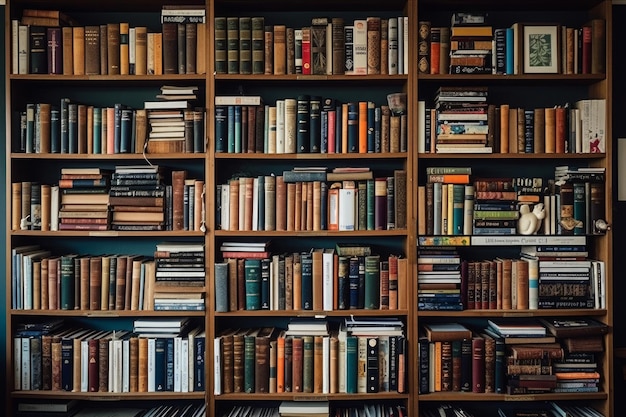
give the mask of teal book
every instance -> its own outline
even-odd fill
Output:
[[[50,153],[60,153],[60,111],[58,107],[53,106],[51,107],[50,126]]]
[[[70,103],[68,106],[68,134],[69,140],[68,147],[68,153],[73,154],[78,153],[78,104],[74,103]]]
[[[75,302],[74,259],[77,256],[73,254],[71,255],[65,255],[61,257],[60,274],[60,306],[62,310],[73,310],[75,307]]]
[[[260,329],[255,329],[244,336],[244,392],[249,393],[255,393],[255,380],[256,358],[256,336]]]
[[[227,146],[226,148],[228,153],[234,153],[235,151],[235,106],[230,104],[227,108]]]
[[[246,310],[257,310],[261,309],[261,283],[262,279],[261,274],[261,259],[245,259],[244,265],[245,277]]]
[[[464,230],[464,214],[465,192],[465,184],[452,184],[453,188],[453,208],[452,231],[454,235],[462,235]]]
[[[69,153],[69,108],[70,98],[62,98],[60,106],[60,153]]]
[[[302,310],[313,310],[313,265],[312,254],[308,252],[303,252],[301,255],[301,290]]]
[[[228,112],[229,106],[219,105],[215,107],[215,153],[222,153],[227,152],[228,144],[228,129],[229,123]]]
[[[225,312],[229,311],[229,303],[228,288],[229,284],[228,277],[228,262],[216,262],[214,267],[215,269],[215,312]]]
[[[378,309],[380,301],[380,255],[371,255],[365,257],[365,284],[364,309]]]
[[[357,393],[358,361],[358,337],[349,335],[346,339],[346,393]]]

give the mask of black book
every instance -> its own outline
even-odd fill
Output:
[[[297,99],[296,121],[297,125],[296,143],[297,153],[307,153],[311,152],[310,143],[310,96],[306,95],[300,95]]]
[[[321,105],[322,105],[320,96],[311,96],[310,100],[309,113],[310,117],[309,122],[310,143],[309,148],[311,153],[319,153],[321,148]]]
[[[367,337],[367,350],[366,373],[367,382],[366,388],[368,393],[375,393],[379,391],[379,342],[378,337]]]
[[[29,26],[29,74],[48,74],[47,53],[47,28],[42,26]]]

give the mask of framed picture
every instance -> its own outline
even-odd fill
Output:
[[[558,73],[560,60],[559,54],[560,50],[559,45],[559,29],[558,25],[525,25],[523,28],[523,41],[524,73],[544,73]]]

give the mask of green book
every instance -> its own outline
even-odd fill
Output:
[[[368,198],[367,189],[367,182],[361,181],[358,184],[358,192],[357,196],[358,200],[357,202],[358,206],[358,216],[357,220],[358,230],[368,230],[368,206],[367,202]]]
[[[453,209],[452,230],[453,235],[462,235],[464,228],[464,210],[465,188],[465,184],[452,184],[453,188]]]
[[[255,379],[256,357],[256,336],[260,329],[255,329],[244,335],[244,392],[249,393],[255,393]]]
[[[314,336],[303,336],[303,359],[302,380],[303,392],[308,393],[313,393],[314,365]]]
[[[261,259],[245,259],[244,265],[245,277],[246,310],[257,310],[261,309],[261,283],[262,279],[261,274]]]
[[[365,290],[364,309],[378,309],[380,301],[380,255],[371,255],[365,257]]]

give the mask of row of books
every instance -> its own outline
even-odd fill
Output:
[[[487,130],[486,140],[481,143],[481,152],[506,153],[604,153],[606,144],[606,103],[604,99],[582,99],[573,104],[557,105],[552,108],[524,108],[506,104],[490,104],[479,110],[444,116],[437,109],[428,107],[425,102],[419,101],[421,126],[418,137],[419,152],[436,153],[445,152],[438,137],[441,133],[448,133],[452,139],[456,131],[459,140],[471,130],[476,130],[476,126],[488,126],[488,128],[477,128]],[[466,145],[466,141],[455,145],[449,152],[480,152],[472,148],[479,145]]]
[[[328,401],[282,401],[278,407],[259,407],[248,405],[244,405],[234,406],[220,415],[222,417],[251,417],[260,414],[269,417],[320,417],[332,415],[339,417],[360,416],[383,417],[403,417],[408,415],[405,407],[400,404],[372,403],[368,403],[352,406],[333,407],[333,412]]]
[[[260,96],[216,96],[215,122],[216,152],[239,153],[381,153],[407,152],[407,125],[406,106],[399,108],[386,104],[378,105],[372,101],[353,101],[342,103],[332,98],[324,98],[320,96],[301,95],[297,97],[280,99],[273,104],[264,104]]]
[[[156,247],[154,258],[138,255],[84,255],[68,254],[57,256],[49,249],[34,245],[17,246],[12,249],[12,308],[24,310],[77,310],[92,311],[115,310],[204,310],[204,250],[198,251],[198,244],[186,245],[174,251],[165,250],[175,246],[167,242],[161,242]],[[195,250],[186,253],[187,246]],[[180,287],[186,287],[188,291],[182,291]],[[190,264],[195,270],[189,272]]]
[[[372,253],[370,248],[354,256],[340,255],[332,248],[314,248],[309,251],[277,254],[265,252],[255,259],[255,252],[246,252],[240,248],[226,247],[223,253],[224,261],[215,264],[216,294],[216,311],[223,312],[242,310],[344,310],[355,309],[394,310],[407,308],[406,300],[407,260],[396,255],[384,256]]]
[[[418,232],[423,235],[529,235],[533,234],[554,235],[596,235],[605,233],[605,207],[604,200],[605,174],[603,168],[583,168],[563,166],[555,171],[555,178],[529,177],[501,177],[495,178],[477,177],[471,178],[471,170],[455,167],[455,174],[427,174],[427,184],[418,187],[419,198],[418,203]],[[565,171],[565,177],[559,176],[560,169]]]
[[[305,178],[333,178],[332,173],[320,172],[310,173],[297,171],[294,175],[287,171],[277,176],[239,177],[218,186],[217,195],[216,225],[223,230],[287,230],[296,231],[335,230],[342,231],[365,230],[389,230],[406,228],[406,170],[395,170],[393,175],[357,181],[348,180],[328,183],[324,180],[309,180]],[[303,178],[302,182],[296,178]]]
[[[207,39],[204,9],[197,9],[200,14],[196,16],[170,15],[171,10],[162,10],[166,14],[161,31],[155,32],[145,26],[132,26],[127,22],[112,22],[100,24],[80,25],[72,19],[71,25],[65,22],[56,22],[48,18],[26,16],[11,21],[12,51],[12,74],[102,75],[150,75],[173,74],[204,74],[206,70],[206,60],[205,47]]]
[[[370,16],[349,21],[341,17],[313,17],[309,25],[295,28],[282,24],[269,24],[263,16],[246,17],[230,16],[217,16],[215,20],[215,69],[218,74],[261,74],[274,75],[293,74],[316,75],[351,74],[357,75],[378,74],[408,74],[408,20],[406,16],[390,17]]]
[[[431,21],[419,21],[419,71],[424,74],[482,73],[511,75],[538,72],[530,65],[525,65],[522,54],[525,49],[529,49],[530,36],[537,33],[538,25],[517,22],[508,27],[493,27],[488,20],[486,14],[474,13],[471,18],[475,23],[464,23],[453,20],[451,26],[434,26]],[[604,40],[606,36],[605,20],[601,19],[592,19],[579,28],[562,24],[554,25],[552,35],[555,39],[551,45],[559,53],[552,59],[550,72],[564,74],[601,74],[605,72],[605,53]]]
[[[204,391],[204,371],[205,334],[201,327],[190,328],[174,337],[168,336],[141,337],[132,332],[124,330],[103,331],[71,327],[43,334],[28,330],[19,331],[13,336],[14,350],[14,390],[44,390],[78,392],[155,392],[162,391],[185,392]]]
[[[585,319],[579,320],[543,319],[539,322],[514,322],[489,319],[487,327],[473,330],[460,323],[438,323],[426,324],[419,339],[420,361],[420,392],[454,391],[485,392],[519,394],[554,392],[597,392],[600,376],[597,361],[602,352],[602,335],[609,331],[607,326],[594,320]],[[564,337],[556,336],[562,328],[567,326],[573,336]],[[600,340],[595,346],[586,344],[585,339]]]
[[[176,416],[199,417],[206,415],[206,402],[190,401],[183,404],[175,404],[171,403],[145,407],[122,405],[108,407],[88,405],[88,402],[82,402],[76,399],[64,400],[39,400],[20,400],[17,405],[13,415],[17,417],[85,417],[97,415],[117,415],[132,416],[155,417],[172,417]]]
[[[418,256],[418,309],[425,310],[497,309],[502,310],[589,308],[601,309],[606,307],[606,276],[604,262],[574,255],[555,255],[554,247],[546,247],[540,256],[528,254],[535,248],[523,247],[520,258],[497,258],[473,261],[462,259],[456,254],[440,254],[435,251],[422,250]],[[562,246],[565,252],[569,247]]]
[[[529,402],[523,403],[516,402],[513,404],[503,405],[499,405],[497,411],[499,416],[504,417],[541,416],[552,416],[565,417],[570,416],[593,417],[604,417],[604,415],[590,406],[559,402],[549,401],[543,402]],[[447,403],[435,406],[420,407],[420,415],[424,417],[439,417],[444,413],[453,412],[459,415],[470,417],[479,416],[483,412],[482,408],[465,405]]]
[[[401,329],[388,329],[384,326],[370,332],[344,329],[311,331],[301,330],[283,330],[271,327],[230,329],[225,330],[215,337],[216,369],[214,384],[216,395],[241,392],[254,393],[279,393],[283,392],[306,393],[348,393],[405,392],[406,340]]]
[[[163,230],[202,230],[205,221],[204,192],[204,181],[187,177],[186,170],[175,170],[171,172],[172,184],[161,184],[162,174],[155,171],[159,167],[125,166],[118,167],[113,175],[115,185],[111,185],[111,174],[99,168],[63,168],[58,183],[53,185],[30,181],[16,182],[12,184],[12,230],[38,230],[47,231],[70,230],[115,230],[138,231]],[[155,172],[132,173],[139,170]],[[120,173],[120,169],[129,173]],[[143,184],[140,181],[153,182]],[[136,177],[128,179],[128,175]]]
[[[162,139],[154,135],[154,126],[158,124],[167,128],[178,127],[176,138],[179,143],[176,152],[205,152],[205,111],[200,108],[185,107],[176,109],[134,109],[119,102],[109,107],[102,107],[76,102],[64,97],[58,106],[48,103],[28,103],[24,111],[15,113],[15,130],[13,152],[35,153],[94,154],[141,153],[162,153],[166,152],[154,143]],[[173,135],[169,134],[165,139],[169,139]]]

